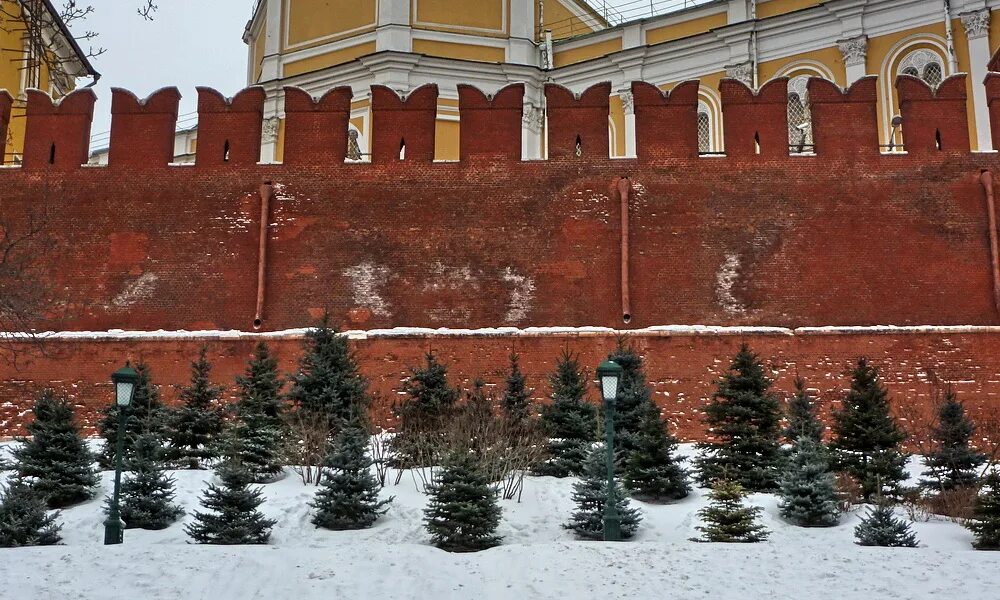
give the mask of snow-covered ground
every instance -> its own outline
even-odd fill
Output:
[[[372,529],[354,532],[330,532],[312,527],[308,504],[316,488],[303,485],[295,473],[264,487],[266,500],[261,510],[277,521],[269,547],[217,547],[189,545],[181,524],[189,520],[210,472],[177,471],[178,500],[188,513],[184,520],[161,532],[127,530],[123,546],[103,547],[103,496],[111,490],[113,473],[104,473],[101,498],[62,511],[64,546],[0,550],[0,599],[37,600],[74,598],[164,600],[191,599],[228,600],[273,599],[442,599],[625,598],[798,599],[827,598],[843,600],[950,598],[994,600],[1000,596],[1000,553],[972,551],[970,534],[960,526],[940,519],[913,524],[922,545],[916,549],[861,548],[853,543],[853,529],[863,511],[845,515],[840,526],[826,530],[791,527],[780,518],[773,495],[755,495],[750,501],[764,508],[763,520],[773,534],[766,543],[744,545],[706,544],[689,541],[699,523],[696,513],[707,501],[701,489],[673,506],[637,503],[644,515],[636,540],[615,544],[578,541],[561,526],[573,509],[571,479],[527,478],[522,502],[503,501],[502,547],[474,554],[450,554],[431,547],[421,521],[425,498],[408,475],[383,491],[396,497],[389,511]]]

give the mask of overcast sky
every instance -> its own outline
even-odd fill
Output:
[[[121,87],[131,90],[142,98],[162,87],[177,86],[182,92],[180,115],[197,111],[196,85],[214,86],[229,97],[246,85],[247,48],[241,38],[256,0],[158,0],[159,9],[153,21],[145,21],[135,13],[140,0],[91,0],[96,10],[85,23],[76,28],[78,34],[85,28],[99,33],[99,38],[92,44],[106,48],[107,52],[92,62],[103,77],[95,88],[98,98],[93,128],[95,148],[106,146],[110,127],[110,87]],[[650,8],[650,0],[607,0],[608,4],[616,6],[629,18],[648,16]],[[686,0],[655,0],[653,4],[657,10],[683,7]],[[709,0],[687,0],[687,4],[699,4]],[[600,7],[601,0],[592,3]]]
[[[92,132],[97,135],[110,130],[110,87],[121,87],[131,90],[142,98],[162,87],[177,86],[182,94],[180,113],[185,114],[197,110],[196,85],[210,85],[230,96],[246,85],[247,46],[242,42],[242,33],[252,11],[253,0],[158,0],[160,8],[153,21],[144,21],[136,12],[137,0],[92,0],[96,12],[87,19],[86,27],[101,34],[92,44],[106,48],[107,52],[92,61],[102,77],[95,89],[98,99]],[[95,140],[95,146],[106,145],[106,136],[103,144]]]

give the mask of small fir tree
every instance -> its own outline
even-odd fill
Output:
[[[37,398],[33,409],[34,421],[26,427],[31,438],[22,440],[20,446],[14,450],[15,467],[19,477],[29,482],[36,492],[42,496],[49,508],[62,508],[88,500],[94,496],[99,479],[94,466],[94,458],[73,419],[73,408],[66,399],[46,389]]]
[[[478,472],[472,459],[467,455],[449,457],[442,469],[437,481],[428,486],[429,501],[424,512],[424,521],[434,546],[450,552],[470,552],[482,550],[499,545],[502,537],[495,535],[501,519],[501,511],[490,483],[484,475]]]
[[[447,366],[437,361],[433,354],[427,353],[424,367],[412,369],[402,388],[408,398],[394,409],[400,420],[399,428],[391,443],[393,454],[393,466],[402,469],[427,465],[419,463],[430,460],[440,446],[438,439],[446,419],[453,412],[461,391],[449,385]]]
[[[981,488],[974,505],[972,517],[966,525],[972,531],[975,537],[973,547],[979,550],[1000,550],[1000,472],[993,470],[983,479]]]
[[[744,501],[746,494],[740,483],[732,480],[720,479],[715,482],[709,496],[711,503],[697,513],[704,524],[695,528],[704,535],[695,541],[730,543],[752,543],[764,541],[769,535],[769,531],[762,524],[757,522],[758,516],[763,510],[759,507],[745,506]]]
[[[640,430],[635,434],[633,450],[625,462],[622,477],[624,485],[636,499],[651,502],[661,502],[677,500],[686,497],[690,489],[687,480],[687,472],[681,466],[674,455],[678,445],[677,439],[668,433],[666,423],[660,418],[660,411],[653,402],[649,402],[646,407]]]
[[[237,401],[234,406],[235,418],[225,434],[223,454],[229,459],[238,462],[250,471],[255,483],[266,483],[274,480],[282,471],[280,448],[283,441],[284,426],[282,420],[283,405],[280,394],[281,384],[278,373],[278,364],[265,342],[261,342],[257,346],[244,374],[237,377]]]
[[[506,380],[506,387],[502,400],[502,408],[507,419],[513,424],[523,424],[531,418],[531,390],[527,389],[526,376],[520,371],[518,355],[511,353],[510,358],[510,371]]]
[[[20,547],[58,544],[61,540],[59,533],[61,526],[56,523],[58,513],[48,514],[45,498],[23,479],[13,479],[0,495],[0,547]]]
[[[838,524],[840,515],[834,474],[830,469],[828,453],[822,445],[810,436],[804,435],[799,437],[788,462],[780,487],[779,514],[792,523],[801,527],[829,527]]]
[[[157,387],[153,384],[150,367],[141,361],[134,366],[139,375],[132,402],[125,410],[124,457],[132,454],[135,440],[139,434],[146,432],[160,435],[165,431],[166,412]],[[120,406],[112,402],[102,413],[102,418],[98,425],[100,435],[105,441],[98,459],[101,466],[105,468],[112,468],[116,445]]]
[[[834,466],[839,470],[846,472],[857,480],[862,498],[867,503],[877,497],[898,495],[899,484],[906,479],[904,468],[907,457],[900,448],[905,436],[891,415],[887,391],[879,382],[877,369],[869,364],[865,358],[860,358],[853,371],[851,387],[842,404],[842,408],[834,412],[833,431],[835,435],[830,447],[834,450]]]
[[[869,508],[866,516],[855,528],[856,544],[864,546],[901,547],[916,547],[918,543],[909,523],[896,517],[893,507],[883,502],[873,508]]]
[[[368,451],[369,437],[365,431],[357,426],[349,426],[341,429],[333,441],[324,469],[321,487],[311,505],[316,511],[311,522],[318,527],[334,530],[368,529],[385,511],[392,498],[379,501],[380,484],[370,469],[373,463]]]
[[[236,462],[226,461],[217,466],[216,473],[221,480],[221,486],[211,483],[200,502],[202,506],[212,512],[195,512],[194,521],[186,526],[185,531],[197,543],[227,545],[267,544],[275,521],[264,517],[258,508],[263,502],[260,487],[249,487],[253,476],[246,468]]]
[[[548,447],[550,458],[536,467],[535,474],[562,477],[581,474],[585,460],[596,437],[597,425],[597,409],[585,400],[588,384],[576,357],[565,351],[558,360],[556,371],[549,378],[552,402],[542,408],[541,423],[549,438]]]
[[[816,411],[815,400],[807,390],[805,380],[797,376],[794,383],[796,391],[789,403],[787,416],[788,420],[788,426],[784,432],[785,438],[789,444],[796,444],[800,439],[807,438],[811,439],[818,443],[822,443],[824,428],[817,416]]]
[[[616,350],[609,355],[608,359],[618,364],[622,369],[615,405],[615,415],[614,422],[616,445],[616,461],[622,466],[635,447],[635,439],[642,427],[644,415],[652,401],[650,388],[643,370],[643,360],[633,348],[624,346],[624,339],[619,338]]]
[[[172,412],[168,421],[169,456],[178,468],[196,469],[203,468],[208,461],[215,457],[219,437],[223,428],[223,411],[220,406],[224,387],[213,385],[210,380],[211,366],[207,354],[207,347],[201,347],[198,359],[191,364],[191,376],[189,385],[180,389],[180,397],[182,405]]]
[[[920,486],[928,490],[945,491],[976,485],[977,480],[976,468],[986,462],[986,456],[970,447],[970,441],[975,430],[974,424],[966,415],[964,405],[960,402],[952,389],[948,387],[944,393],[944,400],[937,412],[937,423],[931,428],[930,437],[934,445],[934,450],[924,457],[924,463],[928,470],[923,473],[925,478],[920,481]]]
[[[355,358],[349,347],[346,337],[340,335],[336,329],[330,326],[328,314],[324,316],[320,324],[307,333],[304,354],[300,360],[298,372],[290,379],[291,387],[287,396],[295,405],[297,409],[315,415],[321,415],[328,419],[330,430],[335,433],[343,424],[355,421],[367,423],[369,401],[368,382],[360,373]]]
[[[727,475],[749,491],[771,491],[776,489],[781,467],[780,435],[781,412],[778,400],[770,391],[772,381],[766,377],[763,365],[747,344],[743,344],[730,365],[729,371],[718,381],[718,388],[705,410],[705,421],[714,440],[697,445],[701,452],[696,461],[700,483],[707,485]]]
[[[574,484],[572,498],[576,506],[569,522],[564,524],[564,528],[574,531],[577,536],[584,539],[599,540],[603,539],[603,518],[608,499],[606,458],[605,445],[596,445],[587,458],[584,464],[584,471],[579,482]],[[614,479],[614,499],[620,519],[620,530],[622,539],[630,539],[636,534],[641,518],[641,513],[637,508],[633,508],[619,481]]]
[[[121,518],[125,523],[127,529],[140,528],[150,530],[162,530],[174,523],[185,512],[173,502],[175,497],[175,480],[167,474],[164,460],[166,454],[161,441],[155,434],[146,433],[137,437],[134,453],[126,465],[129,472],[122,480],[120,504]]]

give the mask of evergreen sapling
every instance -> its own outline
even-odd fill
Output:
[[[51,514],[47,513],[45,498],[24,480],[13,479],[0,495],[0,547],[20,547],[58,544],[61,540],[59,533],[61,526],[56,523],[58,513]]]
[[[288,397],[300,411],[326,419],[331,432],[335,432],[344,424],[355,421],[367,424],[369,397],[367,391],[368,383],[360,373],[346,337],[339,335],[338,331],[330,326],[328,315],[324,315],[321,323],[306,334],[305,351],[299,362],[298,372],[292,377]]]
[[[744,505],[745,491],[738,482],[719,478],[714,485],[709,495],[711,503],[697,513],[704,524],[695,528],[704,535],[692,541],[731,543],[754,543],[764,541],[769,535],[768,529],[756,521],[763,508]]]
[[[617,396],[615,402],[615,413],[614,424],[616,444],[616,462],[620,465],[624,465],[635,446],[635,439],[642,427],[644,416],[652,400],[651,393],[643,368],[643,360],[633,348],[624,346],[624,339],[619,339],[617,349],[609,355],[608,359],[618,364],[622,369]]]
[[[891,415],[887,391],[879,382],[877,369],[869,364],[865,358],[860,358],[852,374],[851,387],[842,404],[842,408],[834,412],[833,439],[831,447],[834,451],[834,466],[855,478],[858,482],[863,500],[868,503],[877,497],[898,495],[900,483],[906,479],[904,468],[907,457],[900,448],[905,436]]]
[[[223,427],[223,415],[220,406],[224,387],[213,385],[210,380],[211,366],[207,356],[207,348],[202,346],[198,359],[191,364],[191,376],[189,385],[180,389],[180,398],[183,404],[170,414],[168,436],[170,444],[170,457],[179,468],[196,469],[203,468],[208,460],[214,458],[219,436]]]
[[[502,400],[502,407],[507,420],[514,424],[524,424],[531,418],[531,401],[530,397],[531,391],[527,387],[526,378],[520,369],[518,355],[510,354],[510,371],[506,380],[506,387]]]
[[[979,550],[1000,550],[1000,471],[992,470],[983,480],[981,488],[974,505],[972,517],[967,525],[968,529],[973,532],[975,538],[972,546]]]
[[[558,360],[556,372],[549,376],[552,402],[542,408],[541,424],[549,438],[548,444],[549,458],[535,468],[535,474],[562,477],[581,474],[585,460],[596,437],[597,423],[597,409],[585,399],[588,384],[585,375],[580,368],[576,358],[565,351]]]
[[[806,388],[805,380],[797,376],[794,383],[796,391],[788,406],[788,426],[784,432],[784,437],[789,444],[796,444],[800,439],[808,438],[818,443],[822,443],[824,428],[817,416],[816,411],[815,400]]]
[[[934,445],[934,450],[924,457],[924,463],[928,470],[923,473],[925,479],[920,480],[920,486],[928,490],[949,491],[957,488],[973,486],[977,483],[976,469],[986,461],[986,455],[975,450],[969,444],[975,429],[973,422],[967,417],[963,404],[959,402],[953,390],[949,387],[945,392],[943,402],[937,412],[937,423],[931,428],[930,437]]]
[[[31,484],[34,490],[44,498],[48,508],[62,508],[91,499],[95,494],[99,479],[94,466],[94,458],[74,421],[73,408],[66,399],[46,389],[37,398],[33,407],[34,421],[26,427],[31,438],[22,440],[20,446],[13,451],[18,476]]]
[[[622,480],[625,486],[636,499],[651,502],[662,502],[682,499],[688,495],[689,489],[686,470],[682,468],[674,455],[678,445],[677,439],[668,433],[666,424],[661,418],[659,408],[651,401],[646,405],[639,431],[634,434],[632,451],[626,459],[622,474]]]
[[[710,485],[719,478],[732,477],[744,488],[751,491],[772,491],[777,488],[782,458],[779,440],[780,435],[781,413],[779,402],[770,389],[772,382],[765,374],[763,365],[744,343],[731,363],[729,370],[718,382],[718,387],[711,401],[705,408],[705,421],[714,440],[697,445],[702,454],[695,460],[699,471],[699,481],[704,485]]]
[[[896,517],[892,506],[881,502],[874,508],[869,508],[866,516],[855,529],[856,544],[864,546],[901,547],[916,547],[918,543],[914,533],[907,522]]]
[[[378,518],[388,510],[387,506],[393,499],[379,500],[380,484],[370,469],[373,463],[368,451],[369,436],[358,426],[349,426],[341,429],[333,441],[323,472],[322,483],[311,505],[316,511],[311,522],[318,527],[334,530],[348,530],[368,528],[374,524]]]
[[[162,530],[168,527],[179,519],[184,511],[173,502],[175,497],[175,480],[167,474],[164,462],[165,451],[160,439],[154,434],[146,433],[140,435],[136,440],[133,456],[129,458],[126,467],[128,471],[122,481],[120,502],[121,518],[125,523],[126,529]]]
[[[584,539],[603,540],[603,518],[608,499],[605,445],[596,445],[589,455],[584,465],[584,471],[579,482],[574,484],[572,498],[577,507],[564,527],[575,532],[577,536]],[[638,530],[641,514],[637,508],[633,508],[618,479],[615,479],[613,491],[615,503],[620,519],[620,530],[622,539],[631,539]]]
[[[779,509],[782,516],[793,524],[802,527],[829,527],[838,524],[840,514],[834,475],[830,469],[828,454],[824,447],[810,436],[800,436],[791,454],[780,487],[780,496]]]
[[[278,364],[265,343],[261,342],[257,346],[244,374],[237,377],[237,401],[234,406],[235,418],[224,436],[224,454],[228,459],[238,462],[250,471],[255,483],[265,483],[273,481],[282,471],[280,448],[283,441],[284,426],[282,420],[283,405],[280,394],[281,384],[278,373]]]
[[[221,485],[210,483],[200,503],[208,512],[195,512],[194,521],[185,527],[185,531],[196,543],[226,545],[267,544],[275,521],[264,517],[258,508],[263,502],[261,488],[249,487],[253,476],[247,469],[235,462],[223,462],[216,468],[216,474],[221,480]]]
[[[472,459],[467,455],[450,457],[442,468],[437,480],[428,486],[429,501],[424,512],[424,521],[433,543],[438,548],[452,552],[474,552],[499,545],[502,537],[495,535],[501,519],[501,509],[497,502],[495,493],[486,477],[478,472]]]

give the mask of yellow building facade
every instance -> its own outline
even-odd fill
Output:
[[[934,86],[951,74],[968,73],[970,132],[974,150],[992,151],[985,94],[981,85],[990,57],[1000,44],[1000,0],[698,0],[678,4],[679,10],[634,20],[613,20],[604,2],[589,0],[263,0],[243,35],[248,47],[248,81],[269,91],[263,160],[281,160],[281,87],[296,84],[317,96],[335,85],[351,85],[356,93],[351,123],[363,158],[371,119],[367,91],[371,84],[389,85],[403,94],[427,82],[440,86],[436,157],[440,160],[457,160],[460,122],[457,110],[457,84],[469,83],[490,93],[511,82],[526,83],[523,155],[528,159],[545,157],[543,83],[556,82],[579,92],[596,83],[612,81],[609,155],[620,157],[634,156],[634,122],[629,82],[640,79],[668,89],[685,80],[700,79],[699,130],[701,151],[708,153],[724,152],[722,115],[718,84],[725,77],[737,78],[756,88],[776,77],[789,77],[789,147],[811,144],[808,96],[805,85],[808,77],[825,77],[844,88],[865,75],[878,75],[880,143],[898,149],[901,133],[890,124],[899,110],[893,81],[901,73],[915,74]]]
[[[79,78],[91,77],[96,80],[99,76],[60,18],[58,12],[49,0],[0,0],[0,90],[5,90],[13,97],[14,101],[7,137],[3,142],[3,164],[18,163],[24,142],[26,90],[32,88],[40,89],[58,98],[73,90]]]

